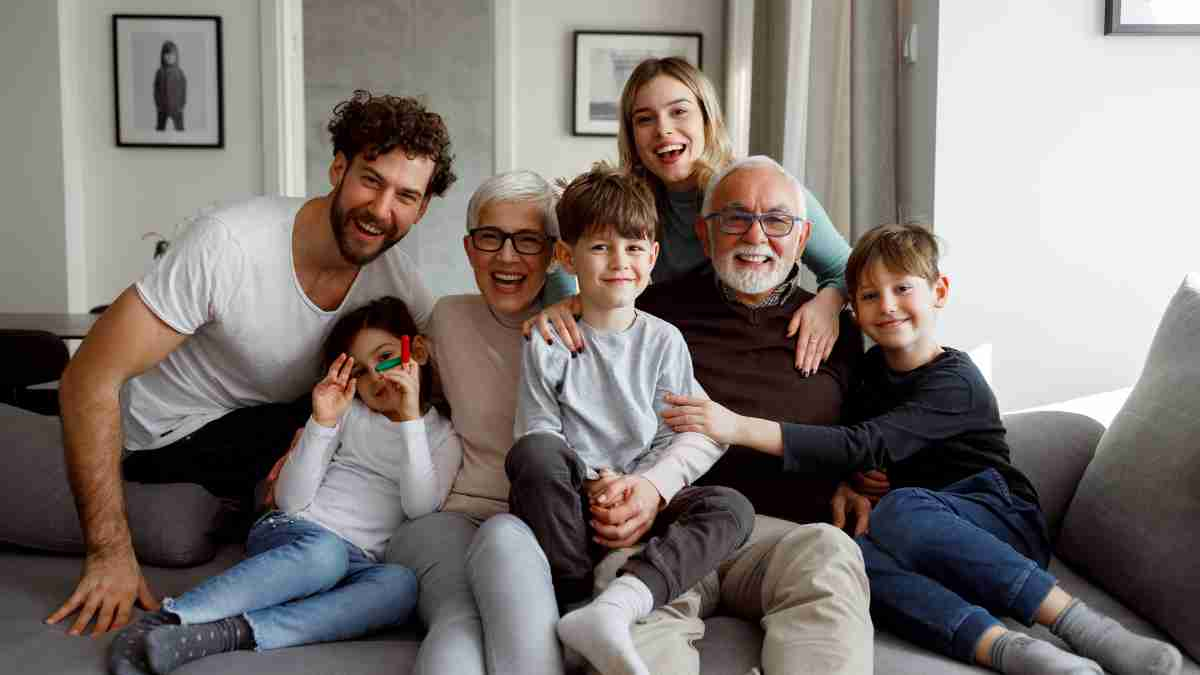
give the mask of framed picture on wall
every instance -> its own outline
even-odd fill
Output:
[[[1105,27],[1105,34],[1159,34],[1200,35],[1200,0],[1106,0]]]
[[[116,144],[123,147],[222,148],[224,144],[221,17],[215,16],[112,15]]]
[[[702,67],[702,35],[697,33],[628,32],[575,31],[574,91],[573,134],[579,136],[614,136],[618,133],[619,103],[623,88],[630,74],[639,63],[647,58],[682,57],[698,68]]]

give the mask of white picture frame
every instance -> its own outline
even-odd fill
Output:
[[[1164,34],[1187,35],[1200,35],[1200,1],[1194,0],[1107,0],[1105,15],[1105,35],[1120,34],[1153,35]]]
[[[682,57],[698,68],[702,67],[703,35],[696,32],[632,32],[574,31],[573,136],[615,136],[618,132],[619,106],[620,96],[629,75],[638,63],[648,58]]]

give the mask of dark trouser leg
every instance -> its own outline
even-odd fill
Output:
[[[160,110],[157,112],[156,131],[164,131],[168,115],[169,114]]]
[[[509,498],[510,512],[527,523],[547,556],[560,609],[589,598],[592,590],[594,561],[598,556],[598,547],[590,541],[588,502],[582,492],[587,469],[561,437],[551,434],[532,434],[521,438],[508,453],[505,464],[506,473],[511,483]]]
[[[179,111],[170,114],[171,119],[174,125],[176,131],[184,131],[183,120],[183,111]]]
[[[754,523],[754,510],[748,499],[735,490],[723,487],[683,487],[657,516],[643,550],[631,558],[621,571],[634,574],[652,590],[656,607],[666,604],[686,591],[715,569],[749,539]]]
[[[269,404],[237,409],[210,423],[188,436],[162,448],[131,453],[122,463],[123,477],[129,481],[147,483],[197,483],[217,497],[228,499],[238,514],[225,533],[234,540],[242,540],[253,521],[255,485],[267,475],[277,459],[286,452],[296,430],[303,427],[311,413],[310,399],[306,396],[292,403]]]
[[[871,528],[862,549],[871,583],[873,612],[880,610],[880,622],[901,632],[897,622],[914,627],[928,625],[937,635],[936,641],[920,641],[969,662],[977,639],[996,620],[987,615],[1010,616],[1028,625],[1056,581],[1044,569],[1049,553],[1040,516],[1035,507],[1009,494],[1006,485],[996,471],[988,470],[939,491],[910,488],[894,490],[872,511]]]

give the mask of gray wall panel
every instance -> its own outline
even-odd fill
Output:
[[[417,261],[424,279],[436,295],[473,291],[475,287],[461,244],[467,203],[471,193],[491,172],[493,164],[493,44],[490,5],[486,0],[357,0],[349,6],[333,0],[304,0],[307,186],[310,195],[329,192],[328,167],[333,153],[325,127],[333,106],[359,87],[375,92],[416,96],[444,117],[450,130],[456,158],[454,167],[458,180],[442,199],[434,199],[425,217],[400,245]]]

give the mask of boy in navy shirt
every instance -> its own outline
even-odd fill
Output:
[[[1181,655],[1173,646],[1134,634],[1063,591],[1047,571],[1051,547],[1035,488],[1012,463],[995,397],[978,369],[963,352],[938,344],[934,334],[937,312],[947,304],[950,280],[938,270],[938,241],[917,225],[885,225],[866,233],[854,248],[845,272],[857,324],[877,344],[864,355],[851,399],[850,426],[800,425],[739,416],[710,401],[673,396],[678,406],[664,415],[677,431],[700,431],[720,442],[742,445],[783,457],[785,470],[803,472],[884,471],[891,488],[871,511],[870,501],[843,481],[833,499],[835,525],[844,523],[846,505],[854,506],[857,536],[871,584],[872,613],[877,624],[914,642],[957,659],[1014,675],[1096,673],[1178,674],[1182,667]],[[1075,654],[1006,628],[996,616],[1010,616],[1027,625],[1040,622],[1070,646]]]

